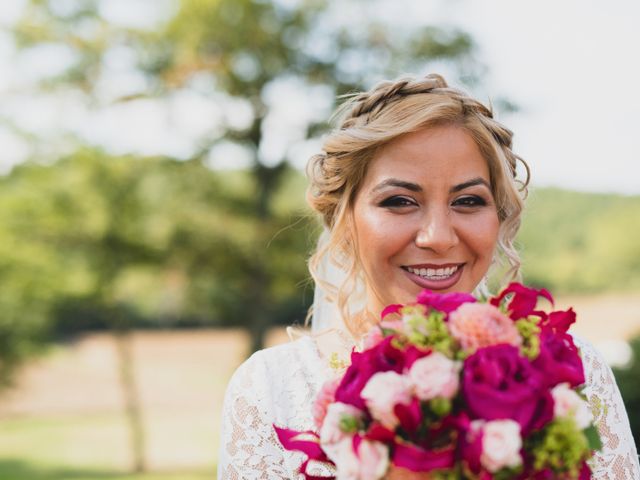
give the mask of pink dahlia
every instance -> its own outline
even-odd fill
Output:
[[[449,315],[449,329],[451,333],[460,343],[464,349],[473,352],[480,348],[498,344],[509,344],[517,347],[521,345],[522,340],[518,331],[512,320],[493,305],[481,303],[465,303]]]

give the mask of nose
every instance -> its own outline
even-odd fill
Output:
[[[415,241],[416,246],[423,249],[429,249],[438,254],[444,254],[459,243],[459,239],[453,222],[448,209],[433,209],[430,211],[426,212],[419,229],[416,234]]]

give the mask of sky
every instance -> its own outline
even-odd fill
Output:
[[[483,101],[504,96],[519,106],[519,111],[498,116],[515,133],[513,149],[531,165],[533,186],[555,186],[584,191],[640,194],[640,29],[640,2],[615,0],[606,2],[587,0],[535,1],[484,0],[480,2],[468,0],[429,1],[421,0],[377,1],[377,14],[391,23],[411,21],[460,27],[470,33],[478,44],[478,59],[488,67],[481,86],[471,91]],[[222,117],[241,125],[248,117],[239,104],[221,110],[219,101],[204,92],[181,93],[166,106],[150,100],[131,105],[115,106],[98,114],[85,111],[71,98],[63,96],[52,98],[25,96],[19,89],[38,75],[49,74],[65,62],[64,50],[44,50],[18,60],[6,35],[0,33],[0,115],[8,116],[20,126],[50,132],[52,144],[60,141],[56,134],[60,128],[73,129],[92,142],[109,146],[114,151],[187,156],[194,139],[215,127]],[[144,13],[150,4],[167,4],[166,0],[107,0],[104,13],[113,21],[132,24],[155,21]],[[144,80],[126,74],[128,53],[114,52],[111,59],[113,73],[103,85],[104,96],[120,94]],[[29,152],[28,146],[0,124],[0,172],[7,172]],[[307,102],[300,97],[272,116],[268,129],[296,134],[292,118],[313,114],[299,107]],[[19,12],[23,0],[12,0],[0,3],[0,24],[8,25]],[[265,148],[265,156],[276,158],[287,146],[288,138],[276,134]],[[298,142],[294,155],[300,167],[318,144]],[[281,98],[287,84],[274,88],[273,97]],[[243,154],[224,144],[229,157]],[[320,109],[312,109],[315,115],[328,115]],[[58,0],[57,4],[63,9],[68,1]]]

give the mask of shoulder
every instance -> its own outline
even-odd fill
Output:
[[[254,353],[239,366],[234,376],[239,375],[245,375],[255,372],[259,374],[263,374],[268,371],[277,370],[281,372],[283,367],[295,365],[312,368],[321,361],[318,357],[315,345],[311,338],[304,336],[295,340],[285,343],[260,350]]]
[[[323,381],[322,362],[318,354],[316,345],[310,337],[304,336],[293,341],[261,350],[254,353],[240,365],[233,375],[229,383],[228,390],[235,389],[251,389],[258,395],[263,396],[293,388],[299,389],[303,387],[313,390]]]
[[[313,425],[310,410],[310,406],[325,378],[321,360],[312,339],[308,337],[303,337],[297,340],[256,352],[240,365],[229,382],[225,397],[225,404],[229,406],[241,403],[240,407],[251,406],[269,424],[274,423],[296,429],[310,429]]]

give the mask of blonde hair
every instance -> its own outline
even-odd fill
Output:
[[[328,241],[320,244],[309,260],[309,270],[315,281],[337,305],[347,327],[352,334],[360,333],[365,325],[349,310],[349,298],[356,293],[356,286],[365,280],[358,259],[352,217],[353,203],[367,171],[367,167],[379,148],[399,136],[422,129],[446,125],[455,125],[465,130],[474,139],[489,167],[492,192],[495,199],[500,226],[497,247],[497,260],[492,268],[506,265],[505,279],[519,279],[520,258],[513,244],[519,227],[530,174],[527,163],[512,152],[512,132],[494,119],[492,110],[460,90],[449,87],[441,75],[431,74],[423,78],[406,78],[380,83],[369,91],[353,95],[337,110],[335,127],[324,139],[322,152],[310,158],[307,167],[309,182],[307,200],[311,207],[321,215],[323,223],[329,232]],[[334,285],[321,278],[319,270],[322,258],[328,255],[330,261],[347,274],[341,285]],[[516,179],[516,165],[519,160],[525,166],[526,178],[521,182]]]

